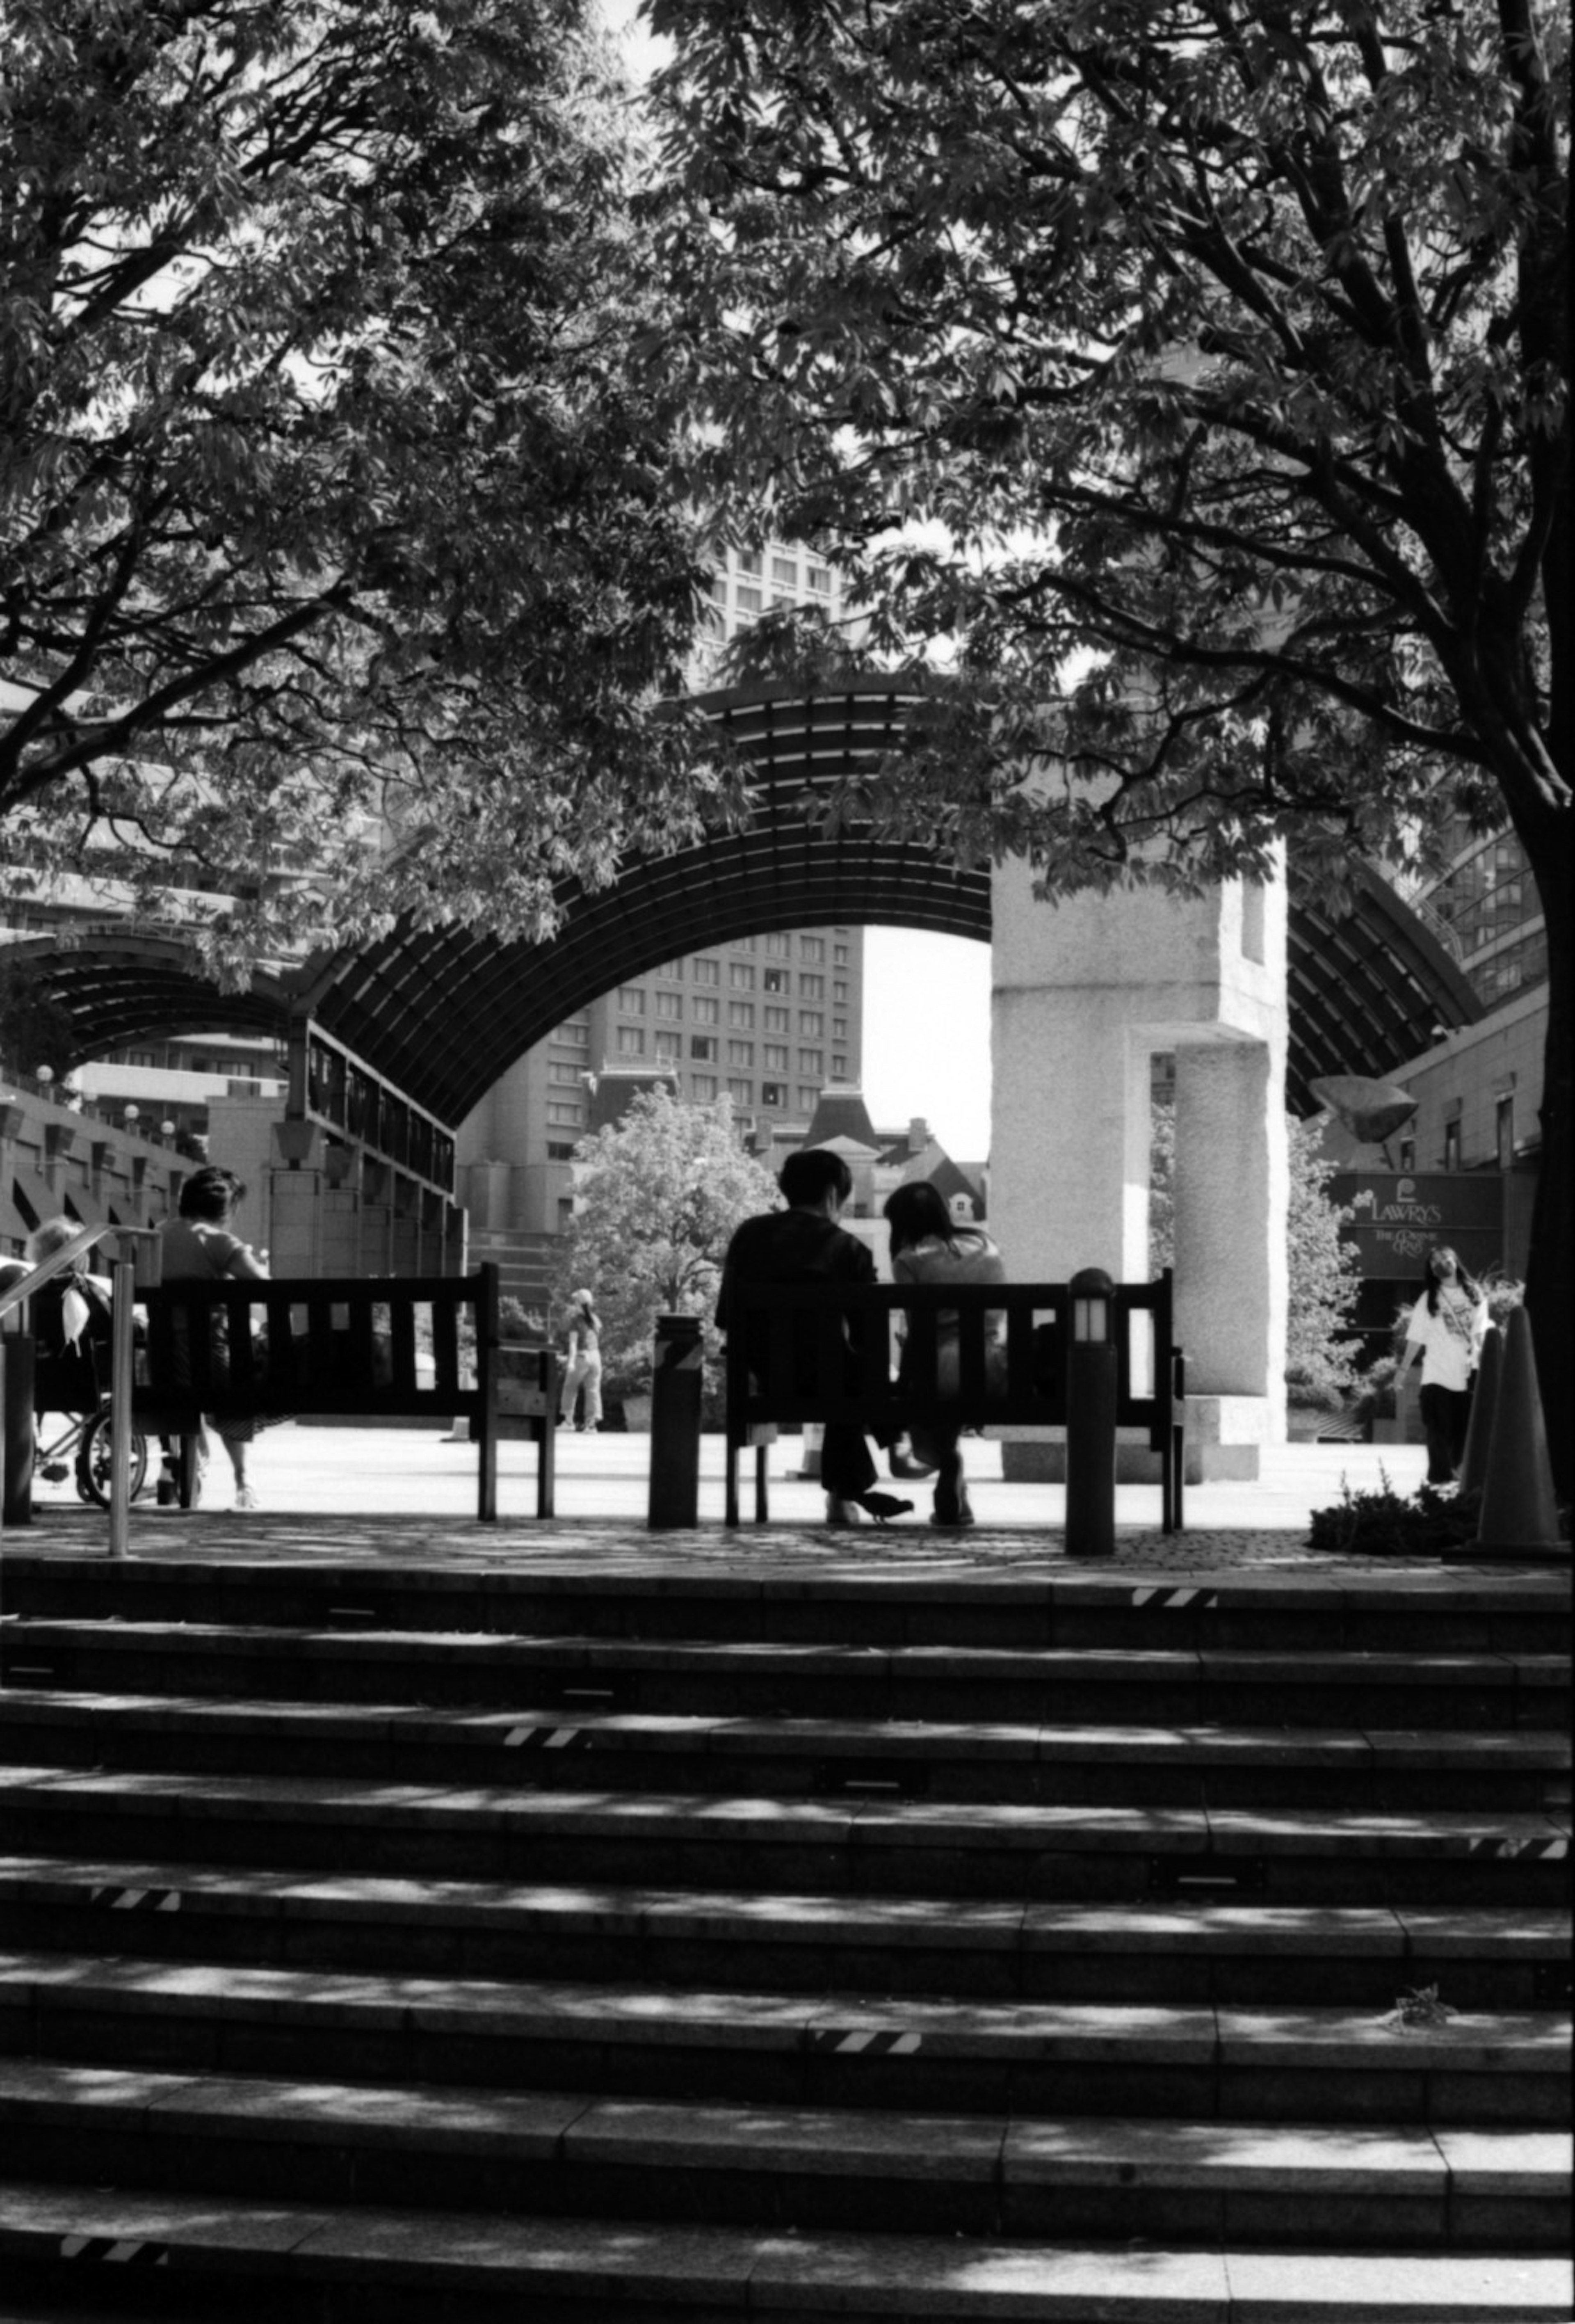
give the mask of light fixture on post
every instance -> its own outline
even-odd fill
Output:
[[[134,1102],[126,1104],[124,1112],[124,1126],[129,1133],[134,1135],[139,1134],[137,1126],[141,1119],[141,1111]]]
[[[316,1123],[303,1117],[287,1116],[273,1124],[273,1136],[281,1156],[290,1170],[299,1170],[309,1157],[318,1134]]]
[[[332,1140],[325,1146],[322,1165],[325,1177],[330,1188],[336,1189],[343,1187],[350,1174],[355,1157],[351,1148],[343,1143]]]

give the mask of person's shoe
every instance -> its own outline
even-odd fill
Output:
[[[237,1489],[234,1508],[236,1512],[255,1511],[261,1507],[260,1496],[253,1486],[247,1484]]]
[[[925,1479],[935,1473],[935,1464],[923,1462],[910,1451],[895,1446],[888,1455],[889,1473],[892,1479],[908,1480]]]
[[[835,1526],[855,1526],[863,1523],[862,1512],[856,1503],[842,1497],[827,1494],[825,1504],[825,1520],[828,1525]]]
[[[954,1492],[948,1494],[937,1488],[931,1524],[936,1526],[956,1528],[972,1526],[976,1521],[964,1487],[959,1487]]]

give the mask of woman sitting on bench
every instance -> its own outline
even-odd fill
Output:
[[[898,1284],[995,1284],[1008,1280],[999,1248],[981,1228],[955,1222],[935,1185],[926,1182],[900,1186],[885,1201],[884,1214],[890,1226],[889,1257],[893,1279]],[[913,1451],[917,1460],[938,1470],[932,1521],[938,1526],[968,1526],[975,1522],[963,1480],[963,1464],[959,1444],[962,1424],[951,1425],[939,1408],[910,1430]],[[937,1319],[935,1391],[940,1399],[956,1396],[960,1387],[959,1326],[956,1312],[943,1311]],[[991,1310],[985,1318],[985,1360],[987,1379],[1004,1363],[1004,1311]],[[907,1348],[898,1376],[904,1387]]]

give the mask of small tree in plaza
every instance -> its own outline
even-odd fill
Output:
[[[673,318],[652,357],[677,370],[712,430],[709,466],[744,523],[768,491],[773,526],[813,539],[840,564],[867,660],[926,675],[927,697],[880,767],[855,770],[826,813],[864,812],[893,835],[926,837],[972,864],[1003,850],[1030,856],[1045,893],[1262,873],[1284,839],[1298,875],[1338,893],[1355,859],[1442,866],[1455,835],[1512,827],[1528,856],[1545,919],[1550,983],[1540,1177],[1526,1285],[1545,1402],[1562,1410],[1570,1397],[1570,493],[1568,11],[1548,0],[651,0],[651,23],[676,43],[658,95],[666,117]],[[755,641],[803,668],[805,617],[780,615]],[[1021,770],[1036,760],[1059,776],[1030,790]]]
[[[656,1316],[664,1312],[704,1316],[706,1370],[714,1374],[721,1342],[711,1323],[725,1250],[741,1220],[780,1204],[776,1181],[739,1143],[729,1099],[706,1106],[687,1103],[659,1086],[636,1094],[622,1120],[580,1142],[576,1154],[576,1207],[554,1268],[554,1297],[561,1306],[576,1288],[590,1287],[603,1324],[603,1356],[607,1386],[612,1393],[648,1388]]]

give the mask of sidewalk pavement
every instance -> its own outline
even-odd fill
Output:
[[[621,1554],[710,1564],[777,1549],[788,1536],[815,1550],[815,1563],[992,1569],[1064,1556],[1064,1488],[1002,1481],[999,1444],[964,1441],[976,1528],[965,1535],[930,1526],[927,1482],[886,1487],[916,1503],[913,1515],[889,1526],[834,1532],[824,1526],[822,1488],[798,1478],[802,1441],[785,1437],[770,1452],[770,1523],[764,1534],[752,1525],[752,1462],[743,1480],[744,1523],[732,1534],[723,1528],[723,1440],[702,1439],[698,1532],[647,1530],[649,1437],[558,1433],[557,1517],[544,1525],[535,1519],[535,1447],[516,1442],[500,1447],[499,1525],[475,1526],[476,1449],[431,1428],[314,1427],[287,1423],[267,1432],[253,1445],[250,1470],[262,1506],[255,1515],[232,1514],[233,1490],[224,1452],[216,1443],[204,1508],[189,1514],[157,1508],[149,1491],[132,1510],[132,1554],[232,1549],[249,1538],[272,1552],[345,1545],[477,1556],[604,1554],[615,1536]],[[1298,1444],[1266,1449],[1260,1480],[1189,1487],[1183,1535],[1162,1535],[1157,1484],[1117,1489],[1118,1561],[1124,1565],[1198,1572],[1240,1564],[1324,1568],[1331,1557],[1306,1548],[1311,1511],[1387,1481],[1398,1493],[1414,1493],[1425,1471],[1423,1448]],[[19,1551],[106,1544],[107,1516],[81,1504],[70,1481],[38,1485],[33,1526],[9,1530],[5,1545]],[[299,1519],[337,1518],[331,1538],[301,1530]]]

